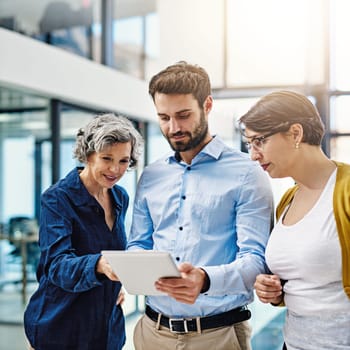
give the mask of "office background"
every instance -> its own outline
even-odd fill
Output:
[[[97,113],[112,111],[123,114],[131,118],[146,140],[144,158],[137,170],[127,174],[122,181],[132,198],[135,190],[137,179],[144,166],[169,150],[160,133],[153,105],[147,93],[148,81],[151,76],[166,66],[182,59],[201,65],[208,71],[213,86],[214,108],[210,116],[210,129],[234,147],[241,148],[240,136],[236,129],[236,120],[261,96],[273,90],[290,89],[306,94],[317,107],[326,126],[326,133],[322,146],[326,154],[336,160],[350,162],[350,67],[350,51],[348,43],[350,4],[348,0],[179,0],[175,2],[170,0],[0,0],[0,226],[1,230],[0,253],[0,349],[23,349],[22,310],[35,285],[33,281],[36,255],[35,244],[36,220],[40,214],[39,201],[41,192],[68,172],[75,164],[72,158],[72,148],[77,130]],[[255,303],[251,306],[254,314],[252,321],[254,350],[278,349],[280,345],[283,310]],[[130,330],[143,305],[143,299],[129,296],[127,303],[128,325]],[[272,181],[276,200],[290,183],[289,179]],[[28,280],[23,290],[23,272]],[[27,256],[23,265],[23,250]],[[131,224],[129,210],[127,225]]]

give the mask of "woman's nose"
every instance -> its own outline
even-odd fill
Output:
[[[252,147],[249,153],[250,153],[250,156],[253,161],[258,161],[256,160],[260,159],[261,155],[259,151],[258,151],[254,149],[256,148]]]
[[[117,163],[112,163],[110,166],[110,170],[114,172],[118,172],[119,168],[119,164]]]

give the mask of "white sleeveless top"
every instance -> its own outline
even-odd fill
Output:
[[[333,213],[333,194],[336,176],[335,170],[317,202],[302,220],[293,225],[287,226],[282,224],[283,214],[274,228],[266,249],[266,260],[271,271],[287,281],[284,286],[285,298],[287,309],[286,319],[283,331],[286,345],[288,350],[350,350],[350,300],[345,293],[342,284],[342,270],[341,249]]]
[[[285,296],[284,300],[288,310],[298,315],[318,315],[322,313],[341,311],[350,313],[350,300],[345,293],[342,284],[342,268],[341,249],[333,211],[333,194],[336,176],[336,169],[328,180],[327,184],[320,197],[312,209],[300,221],[293,225],[287,226],[282,223],[283,213],[273,230],[266,249],[266,261],[271,271],[282,279],[287,280],[284,288]]]

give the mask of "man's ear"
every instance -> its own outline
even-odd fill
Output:
[[[205,113],[207,114],[211,111],[213,104],[213,99],[211,95],[208,95],[204,102],[203,108]]]

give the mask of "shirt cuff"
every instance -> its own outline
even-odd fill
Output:
[[[201,268],[207,273],[209,280],[209,287],[207,291],[202,294],[206,295],[217,295],[222,294],[225,285],[223,275],[220,270],[220,267],[210,266],[206,266]]]
[[[105,276],[105,275],[97,273],[96,268],[97,263],[100,258],[103,255],[99,254],[95,254],[97,255],[91,255],[88,263],[86,269],[87,276],[87,280],[91,282],[93,286],[97,286],[102,285],[101,280],[103,280],[108,277]]]
[[[205,276],[203,286],[200,292],[202,294],[206,294],[207,290],[208,291],[210,287],[210,279],[206,271],[202,268],[199,268],[204,272]]]

